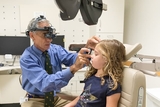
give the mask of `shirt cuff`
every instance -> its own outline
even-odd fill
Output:
[[[63,70],[62,71],[65,81],[69,81],[74,75],[72,72],[71,74],[70,67],[69,67]]]

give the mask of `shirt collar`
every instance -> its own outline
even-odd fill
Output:
[[[38,49],[35,45],[33,45],[33,49],[37,55],[42,55],[44,53],[42,51]]]

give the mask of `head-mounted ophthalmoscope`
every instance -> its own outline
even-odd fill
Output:
[[[30,30],[31,32],[36,31],[46,31],[48,32],[44,33],[44,37],[47,38],[51,39],[55,38],[57,33],[56,34],[56,29],[51,27],[46,27],[42,28],[34,28]],[[29,36],[29,31],[26,31],[26,35]]]
[[[56,36],[57,32],[56,34],[56,29],[51,26],[53,25],[51,25],[48,27],[40,28],[35,25],[40,21],[44,19],[46,20],[46,18],[42,15],[40,15],[40,16],[36,18],[31,20],[31,23],[27,26],[30,26],[27,28],[29,29],[25,31],[27,32],[25,32],[28,37],[29,35],[30,30],[31,32],[36,31],[46,31],[48,32],[44,33],[44,37],[47,38],[52,39]]]
[[[56,29],[51,27],[45,27],[43,28],[35,28],[30,30],[33,31],[46,31],[48,32],[44,33],[44,37],[46,38],[53,39],[56,35],[55,30],[56,32]]]

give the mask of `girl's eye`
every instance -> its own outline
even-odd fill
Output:
[[[95,53],[95,57],[96,56],[99,54]]]

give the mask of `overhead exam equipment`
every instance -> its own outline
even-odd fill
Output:
[[[55,0],[60,10],[60,16],[62,20],[71,20],[75,18],[80,8],[80,10],[81,14],[84,21],[87,25],[93,25],[97,24],[98,20],[101,15],[103,10],[107,11],[107,5],[102,2],[102,0]]]

